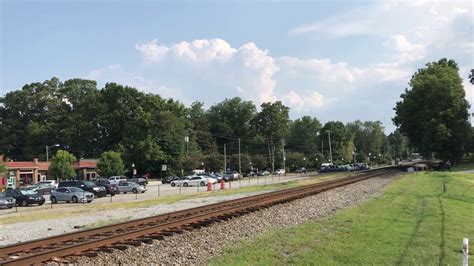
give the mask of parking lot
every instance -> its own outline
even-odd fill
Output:
[[[154,180],[150,180],[145,193],[134,194],[136,193],[118,194],[112,197],[108,196],[100,198],[96,198],[90,203],[67,203],[63,202],[55,204],[51,203],[49,194],[44,196],[46,200],[45,204],[41,206],[33,205],[25,207],[17,207],[10,209],[1,209],[0,214],[3,215],[11,213],[29,212],[39,210],[63,208],[68,208],[79,205],[93,205],[98,203],[105,204],[110,203],[139,201],[153,199],[161,197],[185,194],[202,193],[210,193],[221,190],[221,183],[216,183],[211,186],[211,191],[209,192],[207,186],[183,187],[171,187],[170,184],[162,184],[161,181]],[[225,190],[237,189],[246,187],[270,184],[305,178],[317,174],[308,172],[307,174],[295,174],[279,175],[263,176],[247,177],[234,181],[224,183]]]

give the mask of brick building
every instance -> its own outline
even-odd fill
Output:
[[[50,175],[49,168],[51,162],[40,162],[36,157],[31,161],[3,161],[3,155],[0,155],[0,164],[6,165],[6,173],[4,173],[4,177],[14,175],[16,180],[17,186],[26,186],[37,182],[42,180],[51,179],[56,179]],[[80,160],[73,163],[73,167],[75,170],[77,179],[82,179],[89,180],[97,177],[97,160]]]

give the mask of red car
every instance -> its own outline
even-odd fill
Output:
[[[95,182],[95,184],[99,186],[102,186],[106,188],[106,191],[108,195],[114,196],[114,195],[119,193],[118,188],[115,184],[111,184],[110,181],[109,181],[105,179],[101,179]]]

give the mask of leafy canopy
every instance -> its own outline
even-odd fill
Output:
[[[58,150],[55,156],[52,158],[52,162],[49,169],[53,177],[57,178],[59,180],[70,179],[76,176],[76,174],[72,164],[76,159],[72,154],[66,151],[62,150]]]
[[[392,121],[400,128],[400,132],[406,135],[410,141],[421,153],[427,157],[431,157],[432,153],[436,157],[445,160],[451,160],[455,161],[461,158],[469,141],[470,131],[470,126],[468,120],[469,115],[468,112],[469,105],[465,98],[465,92],[462,85],[462,80],[459,74],[457,65],[454,60],[441,59],[437,62],[428,63],[425,68],[419,69],[413,76],[409,84],[411,88],[406,90],[401,96],[402,100],[397,103],[395,108],[396,114]]]
[[[102,153],[97,163],[97,165],[99,169],[99,174],[104,177],[108,177],[116,175],[120,175],[124,173],[124,165],[120,152],[108,151],[103,153]]]

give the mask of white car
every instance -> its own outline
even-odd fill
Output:
[[[58,182],[55,180],[43,180],[41,181],[40,181],[34,184],[35,185],[49,185],[55,188],[58,188]]]
[[[110,183],[110,184],[117,185],[121,182],[125,182],[127,181],[127,177],[123,176],[112,176],[108,179]]]
[[[213,184],[217,182],[217,180],[213,178],[209,178],[201,176],[193,176],[189,177],[189,176],[182,179],[173,181],[172,180],[171,185],[172,187],[177,186],[181,186],[185,187],[192,186],[206,186],[210,181],[212,185]]]
[[[284,175],[286,171],[284,170],[286,169],[277,169],[275,172],[276,175]]]
[[[75,203],[82,202],[88,202],[88,203],[92,202],[94,198],[94,194],[90,192],[88,192],[76,187],[61,187],[51,192],[50,201],[55,204],[60,201],[66,201],[67,203],[71,202]]]
[[[182,185],[184,181],[188,180],[192,177],[186,176],[184,177],[180,177],[179,179],[171,181],[170,184],[173,187],[177,186],[181,186]]]
[[[122,193],[126,194],[127,192],[138,193],[145,193],[147,190],[147,188],[134,182],[121,181],[117,186],[118,190],[118,193]]]

